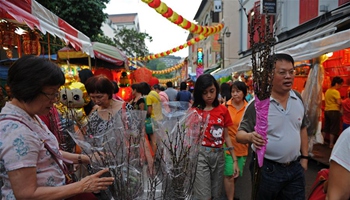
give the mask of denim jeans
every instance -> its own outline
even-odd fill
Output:
[[[298,161],[286,166],[276,163],[264,159],[263,165],[260,171],[260,177],[258,185],[258,189],[256,197],[256,200],[305,200],[305,178],[304,169]],[[250,164],[250,169],[253,180],[255,156],[253,151],[252,160]],[[254,181],[252,187],[254,189]]]

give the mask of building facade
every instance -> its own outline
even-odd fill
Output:
[[[231,0],[220,1],[221,5],[221,9],[217,10],[215,7],[217,0],[203,0],[200,5],[195,15],[194,19],[199,25],[204,26],[213,26],[219,23],[223,23],[226,25],[221,32],[212,35],[203,40],[196,44],[189,47],[189,66],[193,73],[196,69],[197,53],[198,49],[201,49],[203,52],[203,62],[204,70],[210,69],[218,67],[224,68],[239,59],[238,53],[239,41],[239,29],[237,28],[239,25],[239,15],[238,17],[240,7],[238,1],[229,1]],[[188,39],[198,36],[190,33]]]
[[[312,41],[346,30],[350,28],[350,23],[347,18],[350,14],[350,0],[276,0],[276,14],[272,18],[276,42],[275,52],[287,51],[291,48],[303,43]],[[239,0],[235,1],[225,0],[221,0],[222,10],[220,13],[220,22],[223,21],[230,31],[232,36],[223,38],[225,42],[220,52],[224,52],[224,59],[223,69],[214,74],[218,78],[237,71],[245,71],[251,69],[250,58],[251,53],[250,49],[248,29],[248,23],[250,16],[254,15],[254,9],[260,6],[261,0]],[[212,49],[215,43],[211,43],[212,38],[209,38],[189,48],[189,58],[193,61],[188,63],[193,65],[193,71],[195,71],[196,48],[202,47],[207,57],[205,61],[205,70],[216,63]],[[201,25],[213,25],[211,19],[208,23],[207,17],[213,9],[214,0],[203,0],[197,12],[195,19]],[[308,57],[298,55],[296,58],[300,60]],[[226,29],[222,29],[220,37],[215,38],[221,38]],[[338,47],[341,48],[346,47],[346,44]]]

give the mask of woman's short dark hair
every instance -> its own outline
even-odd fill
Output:
[[[84,84],[86,83],[87,79],[89,79],[89,78],[94,76],[94,75],[90,69],[81,69],[83,70],[79,71],[78,75],[79,75],[80,82]]]
[[[204,109],[206,105],[205,102],[202,97],[204,90],[213,85],[215,86],[216,90],[216,96],[214,99],[213,103],[213,107],[217,107],[219,104],[218,97],[219,89],[219,85],[213,76],[209,74],[204,74],[200,76],[199,76],[195,84],[193,95],[194,99],[194,103],[193,103],[192,107],[198,107],[202,109]]]
[[[49,60],[31,55],[27,55],[20,58],[16,61],[13,64],[9,69],[7,83],[10,88],[13,97],[20,101],[26,102],[30,102],[35,99],[38,95],[42,93],[43,87],[48,86],[62,86],[65,82],[65,78],[64,74],[59,66]]]
[[[87,92],[90,96],[91,93],[97,93],[108,94],[109,99],[111,99],[113,94],[114,94],[114,87],[112,81],[109,80],[106,76],[102,75],[99,75],[91,77],[86,81],[85,85]]]
[[[244,82],[238,81],[236,81],[231,85],[230,90],[232,93],[232,89],[235,88],[243,92],[243,99],[244,101],[247,94],[247,86]]]
[[[145,82],[141,82],[140,84],[139,82],[140,90],[142,95],[148,95],[151,90],[151,88],[149,84]]]

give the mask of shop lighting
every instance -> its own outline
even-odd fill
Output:
[[[23,34],[27,33],[27,31],[19,27],[17,27],[15,31],[15,33],[19,35],[23,35]]]
[[[3,49],[4,51],[5,49],[5,51],[9,49],[9,48],[4,46]]]
[[[326,53],[326,55],[328,58],[333,56],[333,52],[330,52]]]

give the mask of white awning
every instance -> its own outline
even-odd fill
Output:
[[[314,30],[308,32],[301,35],[275,45],[275,53],[285,53],[289,54],[293,57],[295,61],[300,61],[312,59],[316,57],[320,56],[326,53],[340,50],[346,48],[350,48],[350,29],[346,30],[337,33],[333,33],[337,30],[337,25],[350,19],[350,17],[346,17],[346,18],[336,21]],[[242,58],[227,68],[218,72],[212,75],[216,78],[218,78],[229,75],[234,72],[239,72],[251,70],[251,55],[246,57]]]

